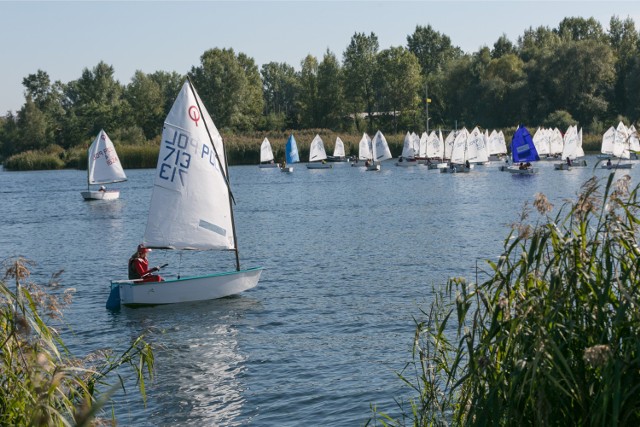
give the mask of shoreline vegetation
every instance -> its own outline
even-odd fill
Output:
[[[341,133],[323,129],[309,129],[309,130],[277,132],[257,132],[241,134],[222,135],[225,141],[229,166],[259,164],[260,145],[265,136],[270,140],[276,161],[281,162],[284,157],[284,148],[288,137],[292,132],[297,140],[300,157],[304,163],[308,158],[310,142],[317,133],[321,136],[328,154],[333,152],[335,141],[338,136],[343,140],[347,156],[358,156],[358,145],[362,135]],[[5,160],[3,166],[5,171],[25,171],[71,169],[87,170],[87,148],[75,147],[66,150],[56,145],[51,145],[41,150],[30,150],[11,156]],[[125,169],[135,169],[156,168],[160,139],[139,144],[123,144],[114,139],[119,159]],[[601,135],[584,134],[583,147],[585,153],[600,153]],[[393,157],[398,157],[402,151],[405,134],[391,134],[386,137]],[[510,141],[514,129],[510,129],[505,132],[505,138]]]
[[[124,344],[125,350],[118,354],[118,349],[96,349],[92,352],[79,358],[71,354],[58,331],[64,323],[62,316],[64,309],[70,304],[74,289],[62,288],[59,281],[63,271],[52,274],[48,284],[36,284],[30,280],[30,269],[34,266],[33,262],[21,257],[7,258],[0,264],[5,272],[4,277],[0,279],[0,338],[2,345],[0,356],[0,425],[23,426],[116,425],[116,416],[111,399],[115,393],[127,392],[125,385],[127,377],[133,377],[146,406],[146,379],[153,380],[154,372],[154,357],[151,345],[144,341],[144,334]]]
[[[463,278],[450,278],[446,284],[436,289],[434,301],[416,319],[412,359],[398,375],[414,397],[397,401],[400,418],[395,418],[372,407],[373,415],[368,425],[399,426],[479,425],[484,426],[583,425],[634,426],[640,424],[640,349],[638,335],[640,327],[640,252],[637,239],[640,222],[640,185],[631,188],[631,177],[626,175],[616,181],[612,172],[607,178],[587,180],[575,199],[555,209],[544,195],[538,193],[532,205],[525,204],[521,215],[504,242],[504,252],[496,261],[486,260],[489,279],[472,283]]]

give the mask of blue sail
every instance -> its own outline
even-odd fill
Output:
[[[513,136],[511,144],[512,157],[514,163],[524,162],[539,161],[540,159],[530,134],[524,126],[519,126]]]
[[[295,138],[292,133],[287,141],[285,150],[286,156],[286,163],[291,164],[299,162],[299,157],[298,150]]]

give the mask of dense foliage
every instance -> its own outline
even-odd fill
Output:
[[[564,206],[555,216],[551,215],[553,208],[542,194],[537,195],[534,205],[541,219],[530,225],[528,206],[504,243],[504,254],[495,262],[490,261],[491,277],[483,283],[470,283],[461,278],[451,279],[445,290],[417,322],[414,344],[414,360],[400,376],[417,396],[409,401],[399,401],[402,415],[399,419],[380,413],[375,414],[372,423],[395,426],[478,425],[487,426],[580,425],[635,426],[640,423],[640,290],[640,251],[638,247],[640,216],[640,185],[629,189],[630,179],[628,175],[614,182],[612,173],[604,185],[594,178],[587,182],[575,201]]]
[[[320,128],[355,134],[380,130],[386,133],[422,132],[427,125],[426,99],[430,97],[429,128],[452,129],[456,127],[509,128],[520,124],[550,127],[560,119],[565,123],[578,124],[587,133],[598,134],[621,119],[630,124],[640,118],[640,36],[631,18],[623,19],[613,16],[607,33],[594,18],[565,18],[556,28],[540,27],[527,29],[514,43],[502,35],[491,48],[486,46],[473,53],[466,53],[452,44],[450,38],[428,26],[418,26],[407,38],[407,45],[380,50],[376,34],[355,33],[346,46],[340,62],[337,55],[328,50],[320,60],[310,55],[301,60],[299,72],[288,64],[271,62],[258,67],[253,59],[230,48],[214,48],[206,51],[189,72],[214,121],[223,134],[293,130]],[[0,118],[0,160],[30,150],[37,151],[54,144],[66,150],[75,147],[86,148],[99,129],[105,129],[116,144],[158,143],[163,121],[186,76],[175,72],[135,73],[127,85],[115,80],[113,67],[101,61],[93,68],[85,68],[78,79],[70,82],[51,82],[47,71],[37,70],[23,79],[25,103],[20,110]]]
[[[150,346],[139,337],[129,344],[127,349],[118,356],[110,349],[101,349],[80,359],[70,355],[56,329],[64,308],[71,301],[72,289],[60,291],[57,280],[62,272],[54,274],[51,281],[45,287],[29,281],[29,268],[32,263],[22,258],[5,260],[6,273],[4,279],[0,281],[0,339],[2,343],[0,354],[0,426],[76,426],[105,424],[105,420],[97,419],[109,413],[106,409],[111,395],[124,386],[123,377],[114,387],[106,383],[107,378],[119,376],[118,369],[125,364],[136,377],[141,395],[145,398],[145,378],[153,374],[154,359]]]

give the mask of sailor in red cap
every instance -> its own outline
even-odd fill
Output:
[[[161,281],[163,280],[161,276],[153,274],[151,273],[158,271],[159,267],[148,268],[147,252],[152,251],[142,243],[138,245],[137,251],[130,257],[128,264],[128,276],[130,280],[141,279],[145,282],[150,282]]]

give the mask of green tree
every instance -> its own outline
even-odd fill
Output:
[[[102,61],[92,69],[85,68],[80,78],[66,85],[65,94],[68,104],[62,128],[64,135],[64,146],[68,147],[80,144],[94,136],[102,129],[108,132],[120,127],[132,124],[134,120],[123,113],[130,111],[123,97],[124,88],[114,77],[114,68]]]
[[[143,72],[138,70],[125,90],[124,96],[130,107],[130,113],[136,125],[140,127],[144,133],[146,139],[151,139],[159,133],[165,116],[163,95],[159,84],[153,79]]]
[[[323,128],[328,128],[336,130],[341,126],[345,109],[344,106],[344,99],[342,87],[342,71],[339,62],[333,53],[328,50],[325,53],[322,61],[318,66],[317,82],[318,86],[318,125]]]
[[[377,62],[376,85],[378,89],[378,104],[383,111],[391,111],[393,115],[394,132],[398,133],[398,113],[414,117],[420,101],[419,92],[421,88],[420,65],[415,55],[403,47],[393,47],[379,52]]]
[[[362,130],[358,119],[360,111],[366,111],[369,122],[369,131],[372,132],[374,128],[373,121],[373,114],[375,106],[375,95],[374,81],[376,65],[376,60],[379,44],[377,36],[373,33],[368,36],[363,33],[355,33],[352,38],[343,55],[344,89],[349,105],[348,107],[354,116],[354,118],[358,132]]]
[[[579,17],[569,17],[563,19],[560,23],[556,31],[560,38],[566,41],[572,41],[591,40],[601,42],[605,40],[605,35],[602,27],[600,23],[592,17],[587,19]]]
[[[516,54],[516,48],[514,44],[507,38],[506,34],[503,34],[494,44],[491,53],[491,58],[496,59],[509,54]]]
[[[407,36],[407,47],[417,58],[424,76],[428,76],[433,73],[439,70],[442,66],[450,61],[461,57],[463,53],[461,49],[453,45],[449,37],[436,31],[429,25],[426,27],[418,25],[412,35]]]
[[[635,27],[634,21],[628,17],[623,21],[614,16],[610,19],[608,39],[611,46],[615,54],[615,60],[616,78],[613,102],[615,110],[624,115],[633,116],[638,114],[633,112],[638,103],[638,92],[630,92],[626,90],[628,86],[626,82],[627,77],[634,78],[630,73],[634,63],[639,54],[640,42],[640,37]]]
[[[516,55],[512,53],[492,59],[487,67],[480,85],[480,94],[477,104],[483,106],[478,112],[478,122],[486,127],[499,128],[516,125],[526,114],[521,101],[523,99],[526,86],[526,77],[523,61]]]
[[[253,61],[243,54],[236,55],[233,49],[222,49],[216,48],[205,51],[201,57],[201,66],[191,68],[194,83],[207,109],[218,127],[242,130],[251,130],[256,125],[263,108],[262,91],[258,70]]]
[[[318,92],[318,63],[316,58],[311,55],[307,55],[301,64],[300,81],[300,89],[299,98],[301,118],[301,123],[304,127],[311,128],[318,127],[319,123]]]
[[[299,80],[294,68],[286,63],[282,63],[270,62],[262,66],[261,72],[263,88],[264,108],[264,115],[269,125],[266,129],[275,129],[296,128],[299,122],[298,115],[298,109],[296,105],[296,100],[299,90]]]

